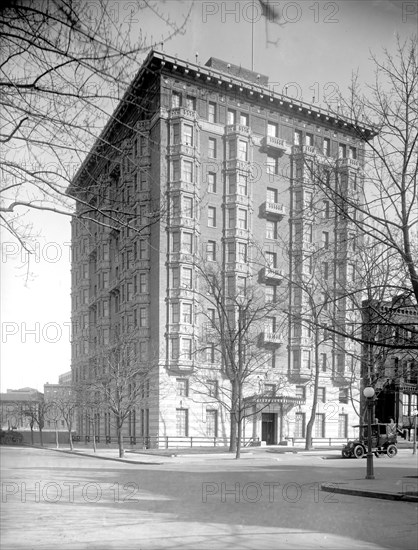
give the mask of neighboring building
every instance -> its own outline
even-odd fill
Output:
[[[56,428],[60,431],[67,431],[67,424],[62,414],[57,406],[53,406],[54,402],[60,402],[61,406],[65,406],[66,401],[68,402],[68,406],[71,406],[71,371],[70,371],[59,376],[59,384],[52,384],[48,383],[44,384],[44,399],[46,407],[45,424],[45,428],[49,430],[55,430]],[[76,430],[76,418],[74,418],[73,432]]]
[[[26,387],[19,390],[7,389],[7,393],[0,393],[1,409],[1,428],[5,429],[30,430],[30,416],[24,413],[37,410],[39,404],[43,403],[43,394],[35,389]]]
[[[193,396],[193,371],[199,360],[194,353],[203,328],[198,314],[198,276],[193,264],[199,261],[220,261],[224,276],[235,289],[256,268],[267,300],[274,300],[277,292],[289,289],[289,310],[302,316],[306,297],[297,282],[317,273],[323,289],[315,292],[326,310],[325,281],[333,299],[355,276],[356,230],[348,218],[339,215],[314,181],[313,163],[333,167],[325,175],[339,180],[341,192],[357,198],[362,194],[363,143],[358,137],[372,137],[368,128],[354,128],[349,121],[335,117],[332,113],[273,92],[268,86],[268,78],[213,58],[203,67],[157,52],[151,52],[127,93],[130,101],[121,103],[71,184],[70,191],[87,202],[121,201],[144,226],[140,234],[124,229],[117,231],[75,217],[72,222],[72,378],[76,384],[95,377],[101,367],[102,351],[119,336],[134,331],[137,361],[158,366],[126,431],[127,437],[151,437],[154,444],[166,444],[166,438],[229,438],[228,413],[218,404]],[[286,395],[277,394],[263,412],[247,422],[245,434],[274,444],[286,437],[304,438],[312,400],[314,341],[308,326],[291,321],[283,332],[284,339],[277,336],[278,318],[269,318],[261,344],[271,351],[270,371],[263,374],[260,393],[258,400],[287,381]],[[315,438],[344,438],[354,434],[350,426],[359,423],[350,398],[358,399],[359,348],[334,338],[322,338],[319,349],[321,366]],[[227,384],[216,361],[207,357],[204,361],[216,384]],[[343,300],[339,309],[339,320],[344,323],[356,315]],[[147,227],[147,212],[161,208],[164,214],[158,222]],[[82,437],[89,434],[89,421],[80,414],[78,432]],[[102,436],[110,436],[111,426],[104,417],[97,429]],[[260,250],[262,265],[253,266]]]
[[[381,422],[388,422],[392,419],[401,428],[410,434],[414,424],[413,412],[418,410],[418,307],[402,295],[394,297],[391,301],[364,301],[363,306],[363,338],[368,341],[386,344],[399,345],[399,348],[387,348],[367,344],[363,346],[363,376],[364,384],[372,384],[376,389],[375,416]]]
[[[71,370],[67,372],[60,375],[59,374],[59,379],[58,383],[61,385],[68,385],[72,383],[72,374]]]

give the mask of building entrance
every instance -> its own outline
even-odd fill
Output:
[[[276,425],[277,413],[262,413],[262,441],[265,441],[267,445],[271,445],[276,444]]]

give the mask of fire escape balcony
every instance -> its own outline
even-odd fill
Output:
[[[279,203],[269,201],[265,201],[262,206],[262,212],[265,217],[277,218],[281,219],[282,218],[286,215],[286,210],[285,206]]]

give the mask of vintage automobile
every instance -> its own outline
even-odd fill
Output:
[[[397,455],[397,434],[400,433],[395,424],[371,423],[372,447],[372,451],[376,457],[386,455],[391,458]],[[345,458],[349,458],[354,457],[359,459],[366,455],[368,448],[368,425],[363,425],[361,426],[354,426],[354,428],[359,428],[360,435],[358,439],[349,441],[343,448],[342,455]]]

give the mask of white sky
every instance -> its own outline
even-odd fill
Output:
[[[394,49],[396,32],[403,38],[416,33],[417,19],[417,3],[398,0],[348,0],[331,2],[303,0],[298,2],[275,1],[285,26],[266,24],[262,18],[254,24],[254,46],[255,71],[268,75],[276,91],[284,92],[287,84],[288,94],[310,102],[314,95],[322,104],[325,93],[330,101],[334,89],[346,90],[353,71],[359,70],[361,82],[373,81],[373,67],[370,61],[370,50],[380,55],[382,48]],[[70,231],[69,218],[43,212],[21,213],[32,223],[37,236],[35,253],[31,259],[29,280],[26,281],[25,258],[7,234],[2,236],[1,283],[2,302],[1,307],[1,391],[28,386],[43,391],[43,384],[57,382],[58,375],[70,370],[70,257],[69,253]],[[184,35],[177,36],[163,47],[166,52],[194,62],[196,51],[203,65],[211,55],[251,69],[251,0],[235,1],[193,1],[192,17]],[[181,14],[187,12],[190,1],[160,0],[157,4],[161,11],[168,10],[173,20],[180,20]],[[155,16],[137,13],[139,25],[155,38],[161,35],[162,29]],[[118,10],[115,15],[123,20],[133,2],[114,1],[108,3]]]

